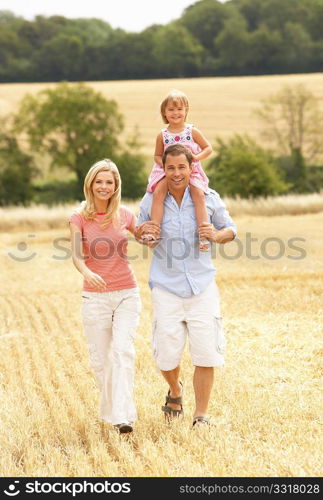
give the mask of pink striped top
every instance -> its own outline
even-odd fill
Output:
[[[120,207],[120,221],[117,223],[111,223],[105,228],[101,227],[104,215],[97,213],[95,220],[87,220],[80,213],[75,213],[70,217],[69,222],[78,226],[82,233],[85,262],[88,268],[102,277],[106,283],[106,291],[113,291],[133,288],[137,286],[135,277],[127,258],[128,236],[127,231],[136,220],[134,214],[125,207]],[[95,292],[101,291],[94,288],[84,280],[83,285],[83,290]]]

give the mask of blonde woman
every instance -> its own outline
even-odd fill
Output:
[[[116,165],[108,158],[96,163],[91,167],[84,180],[84,190],[85,200],[81,205],[79,210],[69,218],[70,226],[73,263],[84,278],[82,297],[82,314],[84,330],[88,343],[91,366],[96,376],[100,392],[100,415],[102,420],[111,424],[121,433],[133,432],[132,424],[136,419],[136,411],[133,399],[134,365],[134,336],[140,313],[141,305],[139,292],[134,275],[127,259],[128,231],[134,233],[136,218],[131,211],[120,205],[121,195],[121,178]]]

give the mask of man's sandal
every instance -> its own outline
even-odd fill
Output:
[[[169,390],[166,396],[165,406],[162,406],[162,410],[164,413],[166,420],[169,420],[175,417],[178,417],[184,414],[183,407],[182,402],[183,404],[182,395],[178,397],[174,398],[170,396],[170,390]],[[176,410],[168,406],[168,403],[171,403],[176,404],[181,406],[180,410]],[[182,387],[182,392],[183,390],[183,386],[182,382],[179,382]]]
[[[209,419],[208,417],[200,416],[195,416],[193,420],[192,426],[194,429],[194,426],[208,425],[209,423]]]

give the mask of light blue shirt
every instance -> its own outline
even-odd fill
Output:
[[[154,249],[154,253],[150,269],[149,280],[149,288],[158,287],[181,297],[188,297],[202,293],[213,279],[216,272],[211,259],[211,250],[204,252],[199,251],[197,227],[194,204],[192,200],[189,187],[187,186],[180,207],[169,192],[164,200],[164,214],[161,226],[161,240]],[[218,193],[211,189],[205,197],[209,221],[217,229],[228,227],[236,234],[236,227]],[[149,220],[153,196],[151,193],[146,193],[140,204],[140,213],[137,225]]]

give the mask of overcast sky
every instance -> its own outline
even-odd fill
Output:
[[[198,0],[89,0],[43,0],[0,0],[0,10],[9,10],[15,14],[23,17],[29,20],[40,14],[45,16],[56,15],[62,15],[68,18],[76,18],[80,17],[87,18],[95,17],[109,22],[113,28],[119,27],[129,31],[140,31],[149,26],[156,23],[161,24],[165,24],[176,18],[180,17],[184,9],[188,6],[196,2]]]

